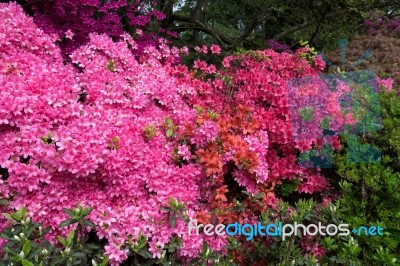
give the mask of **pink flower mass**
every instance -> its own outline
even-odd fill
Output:
[[[194,64],[195,72],[176,62],[180,49],[168,47],[165,43],[141,46],[129,35],[116,30],[117,41],[102,32],[88,34],[85,42],[71,50],[66,63],[62,56],[66,54],[55,43],[53,36],[39,28],[18,4],[0,4],[0,88],[0,167],[8,170],[9,176],[6,181],[0,180],[0,198],[10,198],[9,210],[26,206],[33,219],[53,227],[48,239],[55,243],[57,234],[66,235],[71,228],[60,229],[57,225],[67,217],[61,208],[73,208],[78,203],[95,208],[89,218],[95,223],[98,237],[106,240],[105,253],[115,266],[127,259],[128,250],[122,246],[137,241],[139,233],[147,239],[152,257],[159,257],[173,237],[178,236],[183,241],[178,253],[182,259],[196,258],[205,242],[217,252],[226,253],[227,239],[219,237],[188,236],[186,223],[178,218],[174,227],[169,224],[167,212],[162,209],[172,197],[185,204],[187,217],[195,219],[200,211],[207,212],[218,188],[217,179],[210,178],[228,172],[228,162],[234,160],[243,167],[234,170],[232,179],[252,194],[284,179],[300,181],[298,192],[325,194],[329,184],[317,169],[302,168],[296,163],[298,151],[308,151],[319,140],[314,136],[307,140],[293,140],[286,80],[294,78],[318,74],[325,65],[318,57],[315,66],[299,55],[306,50],[291,54],[268,50],[224,58],[222,72],[199,58]],[[344,120],[352,122],[352,117],[341,118],[334,95],[327,100],[329,111]],[[227,119],[230,108],[242,105],[249,108],[237,111],[237,117]],[[63,36],[71,40],[83,37],[73,31],[63,31]],[[276,198],[270,193],[267,199],[269,206],[275,206]],[[212,44],[210,53],[219,54],[222,48]],[[335,136],[331,142],[337,150],[340,146],[340,140]],[[208,46],[194,48],[199,52],[208,53]],[[49,20],[45,17],[37,17],[39,26]],[[309,87],[305,93],[314,94],[317,88]],[[316,246],[311,252],[322,254],[323,250]],[[242,153],[251,156],[251,163],[243,159]],[[248,219],[257,220],[257,215],[250,213]],[[134,55],[139,46],[142,51],[139,57]],[[200,109],[207,113],[203,118],[198,114]],[[0,218],[0,230],[7,223]],[[200,149],[203,161],[196,160]],[[109,10],[120,7],[109,4]],[[182,48],[181,53],[188,53],[188,48]],[[214,167],[208,176],[207,168]],[[60,33],[55,25],[53,32]],[[218,147],[215,152],[208,147]],[[116,20],[110,15],[107,20]],[[142,36],[140,28],[136,33]]]
[[[119,239],[126,239],[130,236],[136,236],[140,232],[154,243],[166,244],[174,233],[183,234],[184,241],[192,241],[184,235],[185,227],[181,220],[174,229],[170,228],[165,218],[166,213],[159,209],[171,196],[187,203],[188,208],[197,209],[200,196],[199,187],[203,182],[204,177],[197,165],[191,164],[179,168],[170,157],[176,144],[159,133],[149,142],[141,135],[146,125],[163,123],[166,117],[171,118],[177,126],[194,118],[196,112],[186,104],[182,97],[195,93],[193,87],[172,77],[157,59],[159,53],[149,51],[146,64],[139,64],[127,46],[127,42],[134,43],[128,36],[125,41],[113,42],[108,36],[91,34],[89,43],[76,50],[71,56],[71,61],[83,70],[78,71],[71,65],[64,65],[60,50],[42,30],[38,29],[30,18],[23,14],[22,9],[14,4],[3,5],[0,9],[0,18],[3,22],[0,29],[2,33],[0,48],[2,56],[0,82],[2,88],[0,112],[1,128],[0,146],[2,151],[0,161],[1,167],[8,169],[10,175],[6,183],[1,183],[2,198],[11,193],[16,196],[9,207],[16,208],[27,205],[33,218],[53,226],[54,233],[58,232],[57,224],[66,218],[61,206],[68,208],[74,206],[79,202],[87,206],[96,206],[91,218],[98,226],[98,234],[109,241],[110,260],[121,261],[125,256],[115,251],[114,245],[121,245]],[[192,250],[193,246],[185,244],[181,254]],[[85,104],[77,100],[83,94],[87,95]]]

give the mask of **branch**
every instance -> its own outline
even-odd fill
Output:
[[[229,46],[233,44],[233,41],[228,38],[229,37],[224,36],[220,33],[219,33],[214,30],[210,28],[209,28],[199,21],[195,19],[194,23],[199,27],[199,31],[201,31],[205,33],[207,33],[213,36],[222,47],[224,50],[228,50],[230,49]]]
[[[290,34],[300,30],[307,27],[313,23],[311,22],[305,22],[303,23],[292,27],[287,30],[273,36],[273,39],[277,39],[278,40],[283,38]]]
[[[284,31],[273,36],[273,38],[278,40],[290,34],[303,29],[313,24],[313,22],[312,21],[308,21],[301,24],[291,27],[285,31]],[[325,20],[329,18],[334,17],[343,12],[342,10],[339,10],[330,14],[326,14],[324,17]]]
[[[328,13],[331,8],[332,7],[328,6],[323,14],[319,20],[318,20],[316,29],[315,30],[309,41],[309,42],[311,45],[317,35],[319,31],[322,24],[322,23],[326,17]]]
[[[191,30],[197,30],[208,34],[213,36],[221,46],[225,49],[227,48],[226,45],[232,45],[233,41],[228,37],[221,33],[215,31],[215,30],[208,27],[205,24],[194,18],[183,15],[177,14],[172,14],[171,19],[175,21],[184,22],[189,23],[185,25],[174,26],[173,30],[177,29],[181,31],[193,29]]]
[[[173,14],[171,18],[175,21],[184,22],[189,23],[185,25],[174,26],[173,30],[177,30],[181,32],[187,30],[195,30],[203,32],[210,35],[214,37],[220,46],[225,50],[230,50],[236,47],[243,41],[247,40],[247,39],[257,25],[258,21],[258,17],[255,17],[245,28],[241,36],[237,39],[233,39],[227,36],[221,32],[219,32],[212,28],[207,26],[206,24],[200,21],[194,17],[189,17],[184,15],[178,14]]]

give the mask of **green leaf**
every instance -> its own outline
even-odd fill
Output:
[[[174,214],[170,215],[169,220],[170,225],[172,228],[175,227],[177,218],[176,213],[172,213]]]
[[[45,228],[42,233],[43,236],[47,234],[47,233],[51,231],[51,227],[49,226]]]
[[[314,116],[313,112],[314,112],[313,108],[309,106],[306,106],[306,107],[299,109],[299,113],[303,120],[307,122],[309,122],[313,120]]]
[[[71,231],[67,237],[66,242],[67,247],[71,246],[72,242],[73,239],[75,235],[75,231]]]
[[[174,132],[173,129],[168,129],[166,132],[166,136],[168,137],[172,137]]]
[[[115,66],[114,61],[110,59],[108,62],[107,68],[112,72],[115,72]]]
[[[8,246],[5,246],[4,249],[6,252],[11,254],[12,255],[17,255],[18,257],[18,255],[17,251],[13,249]]]
[[[83,216],[86,216],[90,214],[93,210],[93,208],[91,207],[87,207],[89,208],[84,208],[83,213],[82,212]],[[120,139],[118,137],[114,137],[118,140]]]
[[[152,257],[152,255],[146,250],[141,250],[137,252],[138,254],[147,259],[151,259]]]
[[[72,257],[81,259],[83,263],[83,264],[87,264],[83,262],[86,262],[87,260],[87,255],[85,253],[81,252],[76,252],[72,254]]]
[[[35,265],[31,262],[25,259],[22,259],[22,265],[25,266],[33,266]]]
[[[52,261],[50,265],[53,266],[65,265],[64,264],[65,260],[66,259],[62,257],[58,257],[56,258]]]
[[[75,219],[70,219],[63,221],[59,226],[59,227],[63,227],[73,224],[77,222]]]
[[[57,236],[58,241],[64,246],[66,246],[65,239],[63,237],[59,236]]]
[[[11,215],[12,219],[18,222],[19,222],[23,219],[22,218],[18,213],[12,213]]]
[[[165,124],[170,127],[173,127],[173,125],[174,127],[173,122],[171,118],[166,118],[165,120]]]
[[[6,213],[2,213],[2,214],[7,220],[12,221],[13,219],[10,214]]]
[[[156,129],[158,129],[154,126],[148,125],[147,124],[144,130],[145,136],[149,141],[153,136],[157,135],[156,134]]]
[[[326,117],[322,119],[321,119],[320,123],[320,127],[323,129],[328,130],[329,128],[330,117],[328,116]]]
[[[108,258],[109,257],[105,256],[102,261],[100,265],[101,266],[106,266],[108,263]]]
[[[27,254],[28,255],[31,250],[31,244],[29,240],[25,242],[22,248],[22,250],[26,257]]]
[[[188,218],[184,216],[181,212],[178,212],[177,214],[180,219],[185,222],[188,222]]]
[[[92,243],[86,243],[86,248],[89,250],[98,250],[99,248],[100,247]]]
[[[63,208],[63,211],[69,215],[69,216],[73,217],[75,215],[73,211],[74,210],[66,209],[68,208]]]
[[[96,226],[92,221],[88,220],[84,220],[83,224],[86,226],[87,226],[94,229]]]

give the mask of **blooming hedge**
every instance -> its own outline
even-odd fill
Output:
[[[273,189],[286,181],[296,181],[298,193],[317,194],[327,199],[330,185],[317,168],[302,168],[297,162],[299,153],[321,147],[322,138],[313,136],[305,140],[293,140],[293,136],[287,81],[295,78],[318,75],[325,65],[319,57],[311,56],[307,47],[290,54],[270,50],[250,52],[223,58],[221,69],[197,59],[192,69],[175,62],[186,53],[186,49],[170,48],[163,42],[159,45],[142,48],[127,34],[120,35],[116,41],[106,34],[90,33],[88,42],[78,47],[70,54],[68,63],[64,61],[57,36],[46,34],[17,4],[1,4],[0,9],[0,71],[1,92],[0,97],[0,164],[3,176],[0,186],[0,197],[9,201],[8,209],[16,209],[26,206],[33,219],[53,227],[48,239],[54,243],[58,234],[67,235],[72,228],[59,228],[58,224],[67,218],[62,208],[70,209],[79,204],[94,207],[88,218],[95,223],[97,236],[106,240],[105,253],[116,266],[128,258],[130,246],[135,244],[141,235],[147,239],[150,253],[155,257],[165,257],[167,243],[177,240],[180,244],[177,256],[182,262],[196,258],[201,251],[204,242],[215,251],[226,254],[227,238],[188,235],[186,221],[193,218],[204,223],[252,222],[257,221],[259,214],[275,207],[280,200]],[[242,189],[249,195],[259,195],[262,204],[258,205],[241,194]],[[239,198],[245,207],[236,211],[234,202]],[[214,45],[210,51],[215,55],[220,53],[219,47]],[[339,147],[338,138],[331,138],[332,146]],[[330,111],[337,114],[339,107],[334,105]],[[143,49],[140,57],[134,55],[137,49]],[[0,229],[6,227],[6,220],[1,220]],[[207,46],[198,52],[209,53]]]
[[[27,0],[23,7],[26,11],[33,14],[35,23],[48,34],[55,34],[59,37],[58,44],[62,50],[64,55],[67,55],[80,46],[88,42],[90,33],[106,34],[111,37],[118,38],[127,31],[136,35],[135,39],[140,49],[136,52],[141,52],[144,47],[158,43],[160,36],[165,33],[168,36],[175,36],[175,34],[164,30],[155,28],[153,24],[157,21],[163,20],[166,16],[153,8],[154,2],[146,3],[137,0],[131,1],[94,1],[90,0],[68,1],[63,0],[43,1]]]

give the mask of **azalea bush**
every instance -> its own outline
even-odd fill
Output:
[[[269,255],[276,263],[305,256],[304,263],[321,261],[326,251],[321,239],[301,237],[292,241],[290,246],[269,238],[248,242],[240,237],[189,235],[187,224],[193,218],[202,223],[242,223],[292,221],[330,221],[319,213],[328,210],[328,203],[338,195],[319,167],[304,167],[299,164],[299,155],[314,150],[320,151],[327,145],[338,151],[342,143],[337,136],[323,135],[323,130],[340,130],[357,122],[350,112],[341,110],[338,100],[352,88],[339,80],[338,91],[325,90],[328,101],[324,115],[333,117],[322,126],[325,116],[318,116],[311,122],[308,113],[291,102],[291,93],[297,88],[289,85],[291,81],[307,76],[315,77],[312,83],[299,89],[299,95],[315,95],[325,81],[318,76],[326,65],[311,47],[305,46],[292,53],[279,53],[272,50],[239,52],[233,55],[221,56],[219,45],[195,47],[196,52],[203,55],[188,67],[178,62],[188,54],[188,48],[170,47],[164,39],[144,46],[125,31],[120,31],[118,19],[130,12],[126,3],[93,5],[82,4],[87,9],[100,11],[99,18],[81,16],[79,21],[71,20],[71,31],[64,36],[72,41],[82,19],[89,24],[87,39],[73,43],[73,50],[65,49],[59,36],[66,28],[57,24],[46,8],[60,8],[63,16],[80,10],[77,3],[59,1],[59,5],[40,7],[40,3],[31,3],[36,18],[28,17],[17,4],[1,4],[0,9],[0,69],[1,99],[0,110],[0,173],[2,177],[0,184],[1,212],[12,213],[18,210],[23,217],[50,229],[34,244],[48,243],[58,249],[69,239],[77,239],[76,224],[80,225],[79,238],[95,234],[96,241],[104,250],[93,256],[102,261],[106,256],[112,266],[123,263],[194,264],[220,263],[231,264],[263,263]],[[2,246],[13,245],[14,251],[3,249],[8,254],[15,255],[26,243],[13,243],[7,215],[0,222],[0,230],[5,230],[8,237],[0,239]],[[298,121],[314,131],[305,138],[292,138]],[[110,19],[118,30],[110,32],[99,30],[96,25],[102,20]],[[62,211],[74,209],[78,205],[81,211],[87,210],[84,221],[69,217],[75,212]],[[220,66],[201,59],[211,54],[221,62]],[[278,254],[288,249],[288,256],[283,258]],[[248,251],[260,251],[256,257]],[[298,115],[294,121],[292,111]],[[53,30],[59,35],[47,33]]]
[[[145,2],[136,0],[132,1],[90,1],[86,0],[74,1],[57,0],[44,2],[42,1],[28,0],[23,6],[26,11],[34,16],[35,23],[47,33],[57,35],[59,38],[57,42],[65,55],[69,54],[78,47],[88,42],[90,33],[106,34],[111,37],[115,38],[119,38],[121,34],[128,32],[135,35],[135,39],[139,47],[138,53],[146,46],[157,44],[162,35],[169,36],[175,36],[175,34],[159,28],[157,22],[163,20],[166,16],[161,12],[154,9],[155,2]]]
[[[389,35],[398,35],[400,30],[400,19],[396,17],[390,18],[386,16],[380,16],[377,14],[372,14],[371,18],[365,19],[364,24],[369,34],[374,35],[380,34]]]

